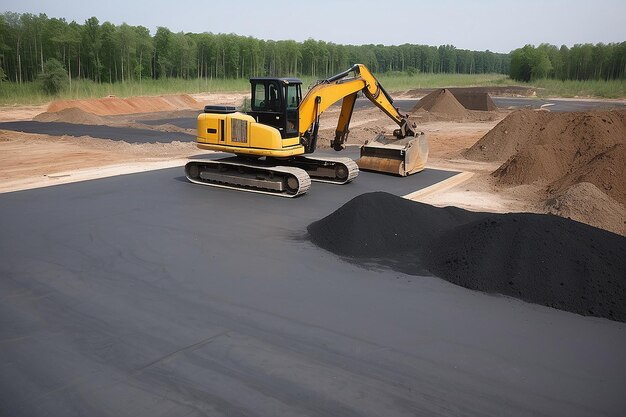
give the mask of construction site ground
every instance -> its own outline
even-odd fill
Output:
[[[58,184],[113,175],[181,165],[190,157],[201,153],[194,144],[196,110],[187,108],[148,113],[98,115],[71,109],[64,114],[46,112],[46,106],[0,108],[0,192]],[[412,118],[426,134],[430,145],[429,167],[466,172],[452,182],[412,195],[413,199],[436,205],[453,205],[469,209],[501,212],[524,211],[543,213],[551,211],[544,202],[550,198],[541,183],[511,187],[495,186],[491,174],[503,161],[479,162],[462,157],[461,153],[472,145],[515,109],[521,108],[548,109],[559,111],[589,110],[607,108],[626,108],[625,100],[585,100],[563,99],[541,100],[530,97],[507,97],[495,98],[500,109],[490,112],[475,112],[464,118],[415,113]],[[390,132],[396,127],[390,119],[364,99],[359,99],[352,120],[348,146],[357,146],[372,138],[379,132]],[[577,212],[574,219],[621,234],[626,234],[626,226],[620,218],[593,210]],[[247,93],[194,94],[200,108],[207,103],[233,105],[241,105]],[[323,114],[318,147],[328,148],[340,110],[337,105]],[[396,103],[403,111],[409,111],[424,91],[412,90],[397,95]],[[116,113],[116,107],[110,106],[109,113]],[[106,113],[108,108],[104,106],[99,112]]]
[[[24,123],[0,125],[0,305],[1,415],[342,415],[505,415],[620,416],[626,406],[622,393],[626,380],[626,325],[622,322],[584,316],[456,286],[438,278],[406,274],[372,264],[365,268],[317,247],[307,240],[306,227],[359,195],[377,190],[440,206],[452,205],[477,211],[509,212],[513,211],[550,212],[550,193],[543,182],[503,186],[493,174],[504,162],[466,159],[466,151],[514,111],[511,107],[550,108],[532,98],[506,98],[507,107],[488,112],[467,111],[461,117],[414,110],[420,91],[394,95],[429,138],[430,158],[426,171],[406,178],[363,172],[353,183],[343,186],[314,183],[307,195],[291,200],[193,185],[186,181],[182,166],[189,157],[214,158],[221,156],[196,149],[192,120],[205,103],[240,105],[246,93],[194,95],[200,109],[190,108],[186,98],[180,108],[128,114],[106,113],[106,103],[95,103],[96,113],[66,109],[47,113],[47,107],[0,108],[0,123]],[[378,110],[359,100],[345,154],[356,159],[359,146],[379,133],[396,127]],[[623,203],[601,191],[604,206],[574,212],[575,219],[625,236]],[[319,152],[342,156],[327,148],[340,110],[337,106],[323,113]],[[59,122],[73,124],[64,135],[16,132]],[[624,101],[594,101],[589,107],[624,108]]]

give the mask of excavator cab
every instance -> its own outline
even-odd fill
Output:
[[[252,94],[252,109],[248,114],[253,117],[258,122],[276,128],[280,133],[282,138],[298,137],[299,133],[299,118],[298,107],[302,99],[301,87],[302,81],[296,78],[278,78],[258,77],[260,78],[250,78]]]

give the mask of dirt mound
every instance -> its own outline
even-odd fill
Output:
[[[469,89],[450,89],[450,90],[459,103],[467,109],[478,111],[496,111],[497,107],[489,95],[484,92],[476,92]]]
[[[464,106],[460,103],[448,89],[439,89],[441,90],[436,90],[424,97],[414,106],[411,112],[415,112],[422,110],[433,113],[436,113],[457,118],[463,118],[467,116],[467,111]]]
[[[559,193],[543,202],[543,208],[546,212],[589,224],[593,226],[605,229],[626,237],[626,207],[608,196],[594,185],[587,182],[582,182],[566,188],[563,192]]]
[[[590,182],[621,203],[626,203],[626,141],[626,111],[596,111],[592,112],[552,113],[539,112],[533,129],[539,128],[532,133],[510,158],[493,173],[500,183],[510,185],[529,184],[539,180],[546,181],[551,192],[561,191],[570,186],[582,182]],[[523,138],[513,138],[513,142],[522,143]]]
[[[148,96],[126,98],[110,97],[86,100],[60,100],[52,102],[48,107],[48,112],[58,112],[64,109],[74,107],[90,113],[102,116],[153,112],[170,111],[186,109],[199,109],[203,106],[190,96],[185,94],[180,95]]]
[[[87,124],[100,125],[105,124],[103,118],[95,114],[89,113],[75,107],[71,107],[55,112],[44,112],[34,117],[33,120],[41,122],[63,122],[81,124]]]
[[[498,214],[471,212],[452,207],[438,208],[381,192],[358,196],[325,218],[311,224],[308,228],[310,239],[319,246],[339,255],[349,257],[360,263],[373,263],[385,265],[409,274],[423,274],[426,270],[455,284],[476,290],[507,295],[528,301],[585,315],[591,315],[626,322],[626,238],[584,224],[554,216],[522,213]]]
[[[552,113],[529,110],[524,109],[515,111],[506,117],[463,154],[467,158],[473,160],[486,161],[490,162],[495,161],[504,161],[519,151],[533,138],[537,137],[547,122],[552,117]]]

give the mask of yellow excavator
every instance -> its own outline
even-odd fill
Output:
[[[206,159],[189,161],[185,167],[186,176],[192,183],[291,197],[303,194],[310,188],[311,180],[339,184],[345,184],[356,178],[360,169],[405,176],[423,170],[428,156],[428,145],[423,133],[393,106],[393,100],[364,65],[358,64],[341,73],[318,82],[302,97],[301,80],[294,78],[251,78],[251,111],[244,113],[231,106],[207,106],[197,119],[197,146],[202,149],[231,153],[236,156],[214,160]],[[349,158],[303,156],[315,152],[321,113],[343,98],[339,119],[331,147],[338,151],[343,149],[348,138],[350,121],[359,91],[361,92],[386,114],[398,124],[391,139],[381,135],[360,148],[360,158],[356,163]]]

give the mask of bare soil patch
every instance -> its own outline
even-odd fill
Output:
[[[196,148],[194,143],[182,142],[137,144],[130,144],[125,142],[87,137],[55,136],[32,134],[0,130],[0,192],[7,192],[67,182],[71,182],[73,176],[79,175],[83,170],[91,170],[89,178],[98,178],[98,172],[92,169],[131,164],[137,172],[143,166],[152,166],[154,170],[160,166],[157,162],[163,162],[165,167],[172,161],[186,158],[203,152]],[[100,177],[129,172],[126,166],[119,170],[101,170]]]
[[[46,111],[47,106],[48,105],[28,106],[6,106],[0,107],[0,122],[13,121],[31,120],[37,115],[41,113]]]
[[[169,111],[185,109],[201,109],[202,105],[192,97],[186,94],[181,94],[177,95],[170,95],[147,97],[148,96],[127,98],[109,97],[97,99],[75,100],[58,100],[49,104],[47,111],[51,113],[59,112],[65,109],[72,108],[77,108],[86,112],[101,116],[111,115],[141,113]]]
[[[105,119],[102,117],[92,113],[87,112],[77,107],[69,107],[56,112],[46,112],[39,114],[33,118],[33,120],[43,122],[63,122],[81,124],[86,124],[101,125],[105,124]]]

